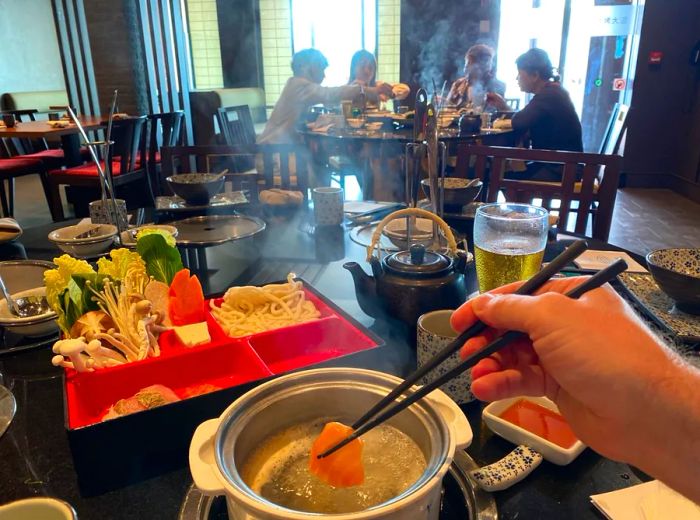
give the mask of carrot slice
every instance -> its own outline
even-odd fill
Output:
[[[364,468],[362,462],[362,455],[363,441],[359,438],[352,441],[347,445],[328,456],[320,459],[317,456],[338,443],[353,432],[352,428],[338,422],[329,422],[324,427],[321,433],[312,446],[309,462],[310,471],[327,483],[335,487],[348,487],[362,484],[364,480]]]
[[[200,322],[206,319],[204,311],[204,299],[202,287],[198,279],[195,275],[190,276],[189,269],[182,269],[176,273],[171,283],[169,290],[169,299],[168,312],[171,320],[174,325],[183,325]]]

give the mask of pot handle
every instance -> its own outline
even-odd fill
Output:
[[[195,484],[200,491],[206,496],[215,496],[225,494],[225,490],[217,475],[213,444],[215,435],[220,423],[220,419],[216,418],[204,422],[198,426],[194,433],[189,450],[189,464],[191,473]]]
[[[440,389],[436,389],[426,396],[438,410],[450,428],[452,436],[454,437],[456,445],[458,449],[465,449],[470,445],[473,439],[473,433],[469,422],[463,411],[459,407],[451,398]]]

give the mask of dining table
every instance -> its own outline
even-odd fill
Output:
[[[73,505],[80,519],[176,519],[193,481],[186,464],[187,453],[173,453],[177,467],[163,474],[94,496],[82,496],[67,438],[64,414],[63,369],[52,366],[51,338],[29,340],[4,334],[0,354],[0,382],[14,393],[18,402],[16,418],[0,441],[0,503],[33,496],[49,496],[62,499]],[[417,367],[415,330],[385,315],[373,318],[363,313],[358,304],[351,274],[342,267],[346,261],[357,261],[368,271],[365,248],[350,239],[350,222],[337,226],[315,226],[312,210],[306,206],[284,213],[269,214],[261,207],[251,206],[245,211],[266,221],[266,229],[257,235],[206,249],[206,270],[198,272],[206,294],[219,294],[234,285],[260,285],[285,279],[288,273],[293,272],[343,311],[383,340],[385,344],[364,356],[361,366],[405,377]],[[558,518],[602,519],[590,501],[590,495],[621,489],[649,480],[648,476],[625,463],[611,460],[588,449],[567,466],[558,466],[545,461],[522,481],[505,490],[490,494],[498,513],[488,519]],[[477,465],[489,465],[507,455],[515,446],[490,431],[481,418],[485,403],[473,401],[461,406],[469,421],[475,438],[466,452]],[[14,243],[0,244],[0,260],[23,258],[50,260],[62,253],[46,239],[51,230],[72,222],[31,227]],[[552,258],[578,237],[562,233],[546,247],[545,260]],[[465,276],[469,291],[477,291],[475,271],[471,268]],[[126,450],[133,439],[125,439],[103,449]],[[617,250],[613,245],[589,239],[590,248]]]
[[[64,154],[66,166],[74,166],[82,164],[83,160],[80,151],[81,136],[78,126],[64,119],[65,126],[56,126],[50,121],[34,121],[16,122],[14,127],[0,126],[0,138],[16,138],[43,139],[60,138],[61,144]],[[91,116],[78,116],[85,131],[91,131],[99,129],[104,126],[103,118]]]
[[[298,131],[309,149],[311,156],[311,164],[319,185],[327,185],[328,173],[342,175],[347,172],[356,173],[365,200],[406,201],[404,184],[406,144],[414,142],[413,127],[396,127],[393,123],[390,127],[384,126],[378,130],[358,129],[347,127],[338,128],[332,127],[322,132],[305,126]],[[447,168],[454,167],[456,160],[456,148],[459,143],[481,144],[492,146],[514,146],[518,135],[511,129],[482,128],[478,131],[461,133],[456,126],[438,129],[438,140],[447,146]]]

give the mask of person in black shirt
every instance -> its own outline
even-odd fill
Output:
[[[583,152],[581,124],[568,93],[560,85],[559,78],[554,75],[551,62],[546,52],[540,49],[533,48],[520,56],[516,61],[518,72],[517,80],[522,91],[535,95],[524,109],[513,115],[512,124],[514,130],[528,134],[534,149],[541,149]],[[549,166],[539,163],[533,163],[518,177],[536,180],[561,180],[561,168]],[[505,100],[496,94],[490,93],[487,99],[501,110],[509,110]]]

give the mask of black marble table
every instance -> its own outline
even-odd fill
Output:
[[[71,502],[81,519],[175,519],[185,494],[192,482],[189,472],[185,467],[146,481],[90,498],[81,498],[64,425],[62,387],[62,371],[52,366],[50,344],[14,354],[7,354],[7,345],[0,346],[0,382],[12,390],[18,401],[18,412],[13,423],[0,441],[0,503],[32,496],[52,496]],[[207,249],[207,271],[201,275],[206,293],[220,293],[233,284],[262,284],[283,279],[289,272],[294,272],[387,342],[365,367],[405,376],[416,367],[415,340],[405,326],[389,320],[374,320],[361,311],[356,300],[351,275],[341,267],[346,260],[363,261],[365,250],[351,241],[345,228],[315,229],[307,211],[301,210],[294,214],[266,217],[267,229],[257,236]],[[525,481],[494,495],[501,519],[551,518],[601,519],[589,500],[590,495],[626,487],[638,483],[645,477],[627,465],[606,459],[588,449],[569,466],[559,467],[545,461]],[[476,462],[483,465],[495,462],[513,449],[513,445],[490,432],[480,418],[483,403],[473,402],[463,407],[474,431],[474,440],[468,452]],[[21,257],[50,260],[60,252],[45,239],[48,232],[60,224],[26,230],[18,243],[0,245],[0,260]],[[546,255],[551,257],[564,247],[566,241],[551,244]],[[111,450],[126,450],[133,439],[125,439],[123,443],[104,447]],[[470,279],[470,286],[474,289],[476,280]],[[595,247],[606,247],[596,242]]]

